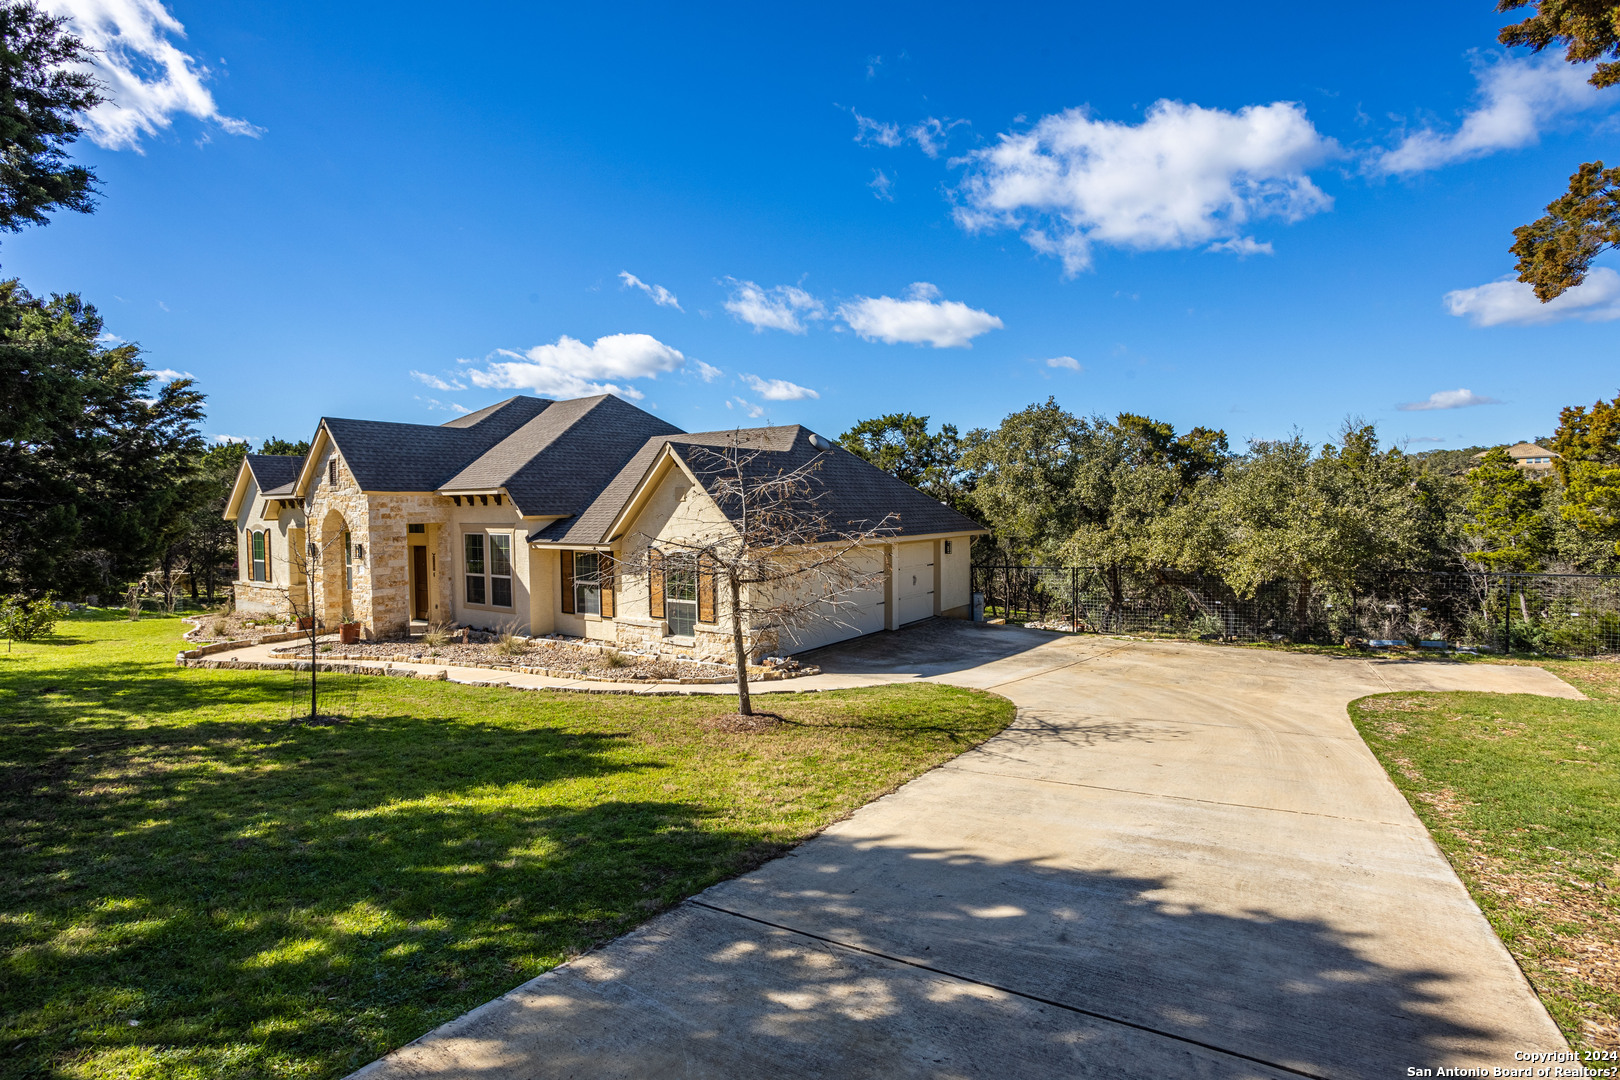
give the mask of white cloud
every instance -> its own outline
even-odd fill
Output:
[[[805,322],[825,318],[825,306],[805,290],[792,286],[777,286],[767,290],[753,282],[726,278],[733,291],[723,305],[725,309],[740,320],[749,324],[758,332],[768,329],[778,329],[797,334],[804,334],[807,329]]]
[[[88,115],[89,137],[103,149],[140,149],[140,139],[168,128],[176,114],[186,114],[214,124],[230,134],[258,137],[264,130],[248,122],[222,114],[205,84],[211,72],[170,40],[185,37],[184,27],[159,0],[48,0],[44,6],[53,13],[69,17],[74,31],[96,54],[91,66],[108,89],[109,100],[95,107]]]
[[[807,398],[819,399],[819,393],[813,390],[782,379],[767,380],[751,374],[743,374],[740,379],[763,399],[774,401],[798,400]]]
[[[166,368],[162,369],[148,370],[147,374],[151,376],[154,383],[160,385],[182,379],[193,379],[197,378],[191,373]]]
[[[459,415],[465,415],[470,413],[474,410],[454,402],[446,403],[430,397],[415,396],[415,400],[422,402],[431,410],[446,411]]]
[[[838,307],[838,314],[862,339],[896,343],[929,344],[936,348],[971,347],[971,338],[1004,326],[1001,319],[960,302],[941,300],[938,288],[924,281],[909,286],[906,299],[859,297]]]
[[[1445,410],[1502,403],[1497,399],[1479,395],[1467,389],[1436,391],[1425,401],[1400,404],[1396,407],[1402,411],[1420,411]]]
[[[882,169],[873,169],[873,180],[869,182],[868,187],[872,189],[875,197],[884,201],[893,201],[892,187],[894,182]]]
[[[765,410],[763,406],[748,401],[740,397],[736,397],[726,403],[727,409],[732,408],[732,401],[745,412],[748,417],[756,419],[764,415]]]
[[[1253,237],[1241,236],[1211,244],[1207,250],[1213,252],[1228,252],[1243,258],[1253,255],[1262,254],[1269,255],[1274,254],[1273,245],[1269,242],[1258,242]]]
[[[244,444],[249,442],[249,439],[245,437],[225,434],[217,434],[209,437],[216,443],[221,444]]]
[[[414,370],[410,372],[411,377],[434,389],[442,391],[456,391],[466,389],[466,385],[458,380],[452,381],[424,372]]]
[[[898,125],[893,123],[884,123],[865,116],[851,108],[851,112],[857,123],[857,132],[853,140],[858,143],[894,147],[901,145],[903,139]]]
[[[1331,207],[1332,201],[1306,173],[1335,154],[1338,146],[1315,129],[1300,105],[1286,101],[1229,112],[1160,99],[1150,109],[1138,125],[1096,120],[1079,108],[1044,117],[1025,133],[1001,135],[998,143],[961,159],[969,166],[955,216],[970,231],[1000,227],[1021,229],[1025,241],[1038,251],[1060,257],[1068,274],[1090,267],[1092,246],[1102,244],[1141,250],[1190,248],[1241,235],[1242,227],[1255,218],[1275,217],[1292,222]]]
[[[499,350],[495,355],[511,358],[488,363],[487,369],[469,371],[470,380],[478,387],[527,389],[544,396],[558,398],[579,397],[610,393],[631,399],[643,399],[644,393],[627,384],[627,380],[656,377],[659,373],[675,371],[683,366],[686,358],[677,350],[645,334],[614,334],[597,339],[591,346],[564,335],[556,343],[536,346],[522,352]]]
[[[905,134],[907,138],[916,143],[925,155],[931,158],[937,158],[946,147],[950,131],[957,126],[970,123],[963,119],[954,120],[929,117],[907,128]]]
[[[693,363],[695,367],[697,375],[705,382],[711,382],[724,373],[719,368],[699,360],[694,360]]]
[[[645,283],[635,275],[622,270],[618,275],[627,288],[632,287],[641,290],[659,306],[668,306],[684,312],[674,294],[664,286]]]
[[[1620,273],[1608,268],[1602,267],[1590,271],[1584,283],[1568,290],[1550,302],[1543,304],[1535,296],[1532,286],[1507,277],[1485,285],[1448,292],[1443,299],[1450,315],[1467,318],[1476,326],[1545,324],[1570,319],[1597,322],[1620,318]]]
[[[1045,363],[1049,368],[1060,369],[1066,369],[1078,372],[1082,371],[1083,367],[1075,358],[1068,356],[1060,356],[1047,359]]]
[[[1585,80],[1591,75],[1592,65],[1570,65],[1563,57],[1562,49],[1528,57],[1481,56],[1475,60],[1478,105],[1466,114],[1456,132],[1444,133],[1427,128],[1407,135],[1397,147],[1383,152],[1374,163],[1375,170],[1391,174],[1409,174],[1536,143],[1541,129],[1561,115],[1600,105],[1606,99]]]

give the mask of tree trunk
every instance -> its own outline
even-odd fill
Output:
[[[740,586],[734,574],[727,575],[733,633],[734,655],[738,680],[739,713],[743,715],[753,715],[748,685],[747,666],[747,659],[741,613],[740,594]]]
[[[1293,635],[1296,642],[1306,642],[1308,635],[1309,609],[1312,584],[1310,578],[1303,578],[1300,582],[1295,607],[1295,626]]]

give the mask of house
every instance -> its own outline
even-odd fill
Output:
[[[815,461],[818,510],[841,522],[879,522],[892,515],[893,529],[848,556],[881,585],[848,596],[837,620],[777,631],[751,626],[756,653],[795,652],[933,616],[970,616],[970,546],[983,527],[801,426],[689,434],[610,394],[562,401],[517,396],[440,426],[322,418],[305,457],[247,455],[223,516],[238,529],[240,557],[235,593],[238,609],[286,614],[312,608],[323,625],[357,621],[365,638],[392,638],[435,623],[568,636],[729,660],[732,628],[726,596],[716,594],[714,576],[682,561],[679,543],[707,529],[729,528],[711,452],[743,438],[758,470],[791,470]],[[670,544],[672,561],[655,572],[633,573],[613,568],[651,565]]]
[[[1506,451],[1512,460],[1515,467],[1532,472],[1544,472],[1553,469],[1553,460],[1561,455],[1526,441],[1507,447]],[[1476,460],[1483,459],[1486,453],[1474,454]]]

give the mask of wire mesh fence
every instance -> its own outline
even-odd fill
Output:
[[[1352,641],[1583,656],[1620,653],[1620,575],[1453,573],[1407,572],[1370,577],[1345,594],[1313,583],[1275,581],[1244,597],[1218,577],[1161,570],[1139,573],[1107,568],[1039,566],[981,566],[974,569],[974,591],[983,597],[985,616],[1058,630],[1243,641],[1284,640],[1330,644]]]

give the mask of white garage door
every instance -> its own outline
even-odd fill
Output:
[[[885,626],[883,589],[881,582],[877,588],[856,592],[842,598],[840,604],[829,606],[824,615],[801,627],[783,629],[781,633],[781,651],[785,654],[797,653],[881,630]],[[881,573],[883,557],[881,551],[855,553],[851,558],[859,561],[861,573]]]
[[[931,541],[899,545],[896,554],[895,573],[895,591],[898,607],[898,623],[904,624],[930,617],[934,614],[934,546]]]

